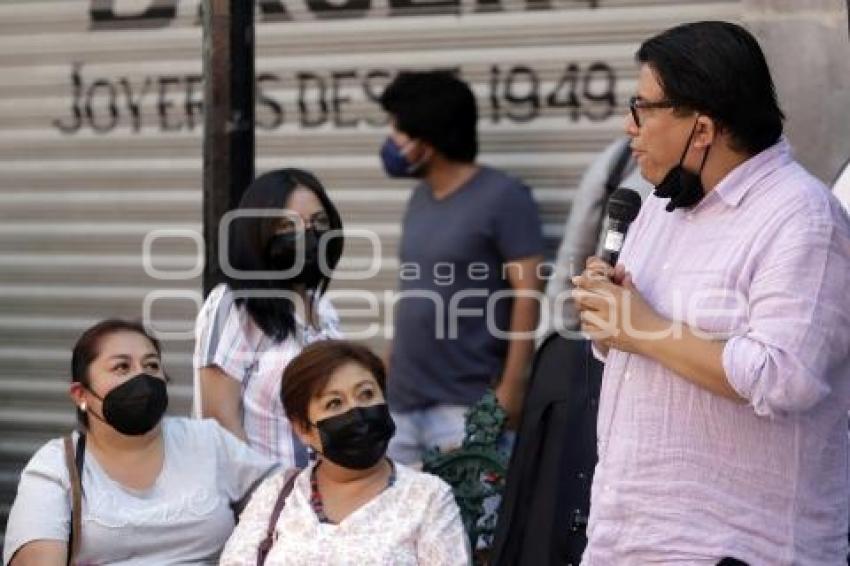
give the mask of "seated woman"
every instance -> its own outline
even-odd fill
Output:
[[[467,538],[450,487],[440,479],[391,461],[384,456],[395,427],[385,401],[385,372],[381,360],[367,348],[343,341],[331,340],[311,344],[287,366],[283,376],[281,395],[286,414],[299,438],[316,455],[312,464],[295,475],[287,470],[266,480],[253,495],[223,553],[221,565],[257,565],[259,549],[271,543],[266,565],[324,564],[441,566],[470,564],[470,555]]]
[[[63,566],[67,564],[214,564],[235,524],[233,506],[248,495],[249,490],[274,469],[272,461],[256,453],[212,420],[201,421],[184,418],[162,418],[167,406],[166,376],[161,365],[161,346],[137,323],[114,319],[101,322],[84,332],[73,349],[71,394],[84,432],[73,434],[67,447],[64,439],[52,439],[35,454],[24,469],[5,531],[4,565]],[[72,522],[73,500],[81,493],[80,522]]]

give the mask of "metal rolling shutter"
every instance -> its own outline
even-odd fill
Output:
[[[54,1],[8,0],[0,5],[0,402],[0,525],[4,525],[21,467],[41,443],[73,426],[73,412],[66,396],[71,345],[83,328],[106,316],[140,317],[145,299],[153,291],[167,294],[153,305],[157,330],[191,330],[201,283],[197,275],[162,281],[147,275],[142,264],[143,244],[153,229],[184,231],[182,236],[165,233],[151,247],[152,266],[162,271],[193,271],[197,245],[185,232],[201,233],[200,30],[197,17],[198,1]],[[376,153],[385,133],[377,106],[368,98],[399,68],[456,67],[479,95],[482,161],[509,170],[531,184],[540,205],[551,252],[559,242],[574,186],[596,152],[619,133],[625,104],[637,74],[631,57],[641,39],[683,20],[739,18],[738,0],[598,0],[358,1],[259,2],[267,7],[258,19],[258,172],[285,165],[313,169],[331,191],[348,228],[369,229],[380,235],[382,264],[379,274],[366,280],[337,282],[332,289],[371,292],[380,306],[380,315],[361,320],[343,312],[344,327],[351,332],[384,320],[384,293],[394,290],[399,221],[411,184],[384,178]],[[186,413],[191,395],[191,339],[165,339],[174,413]],[[343,260],[346,268],[368,265],[371,248],[363,239],[351,240]],[[153,5],[162,7],[159,20],[114,19],[139,14]],[[78,112],[85,125],[77,129],[72,108],[75,78],[82,97]],[[363,300],[339,299],[339,308],[364,309]],[[384,341],[378,336],[369,342],[379,349]],[[341,11],[339,5],[363,7]]]

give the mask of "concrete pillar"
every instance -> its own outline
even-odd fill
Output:
[[[787,117],[786,132],[796,152],[797,158],[813,173],[829,185],[850,155],[850,38],[848,34],[848,0],[743,0],[743,24],[756,36],[764,50],[776,84],[780,104]]]

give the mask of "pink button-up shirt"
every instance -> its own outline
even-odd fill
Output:
[[[666,200],[650,196],[631,228],[620,260],[633,275],[638,290],[661,315],[705,332],[707,339],[727,340],[722,361],[729,384],[749,403],[738,403],[705,391],[648,357],[610,350],[603,379],[598,425],[599,455],[592,491],[589,539],[584,565],[713,564],[727,555],[758,566],[845,564],[848,525],[848,411],[850,407],[850,219],[828,189],[794,161],[785,139],[735,168],[694,209],[665,212]]]

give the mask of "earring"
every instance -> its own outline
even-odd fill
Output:
[[[82,412],[86,412],[87,408],[87,405],[85,401],[83,401],[79,407],[79,408]]]

